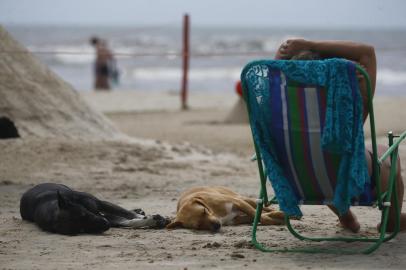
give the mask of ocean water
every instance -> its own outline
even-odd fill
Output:
[[[88,41],[90,37],[96,35],[105,39],[116,56],[120,73],[120,83],[115,86],[115,90],[178,91],[181,84],[182,59],[179,55],[182,48],[182,36],[181,27],[90,27],[4,26],[14,37],[37,55],[45,64],[80,91],[88,91],[92,89],[94,52]],[[239,77],[242,66],[255,59],[273,58],[276,50],[281,42],[290,37],[302,37],[308,39],[328,39],[353,40],[368,43],[375,47],[378,61],[377,95],[406,96],[406,30],[314,30],[259,28],[214,28],[195,27],[191,25],[190,41],[191,55],[189,77],[189,91],[234,91],[234,86]]]

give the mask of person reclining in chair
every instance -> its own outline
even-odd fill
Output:
[[[343,58],[357,63],[363,67],[369,75],[371,83],[372,95],[374,94],[376,83],[376,72],[377,72],[375,51],[372,46],[365,44],[347,41],[311,41],[303,39],[290,39],[281,44],[276,54],[275,59],[288,60],[316,60],[330,58]],[[332,206],[328,206],[338,217],[343,227],[357,233],[360,229],[360,225],[355,216],[350,209],[346,214],[339,216],[337,210]],[[396,186],[400,210],[402,206],[404,191],[404,187],[399,159],[398,159],[396,179]],[[363,121],[365,121],[368,115],[368,106],[367,89],[366,82],[363,78],[363,76],[359,76],[359,81],[361,94],[363,101]],[[388,185],[390,170],[390,159],[387,159],[382,163],[380,172],[381,176],[381,186],[383,191],[386,191]],[[387,231],[389,232],[394,230],[396,215],[394,207],[390,207]],[[366,159],[368,163],[369,174],[372,175],[372,159],[371,155],[372,151],[373,150],[366,150]],[[406,213],[401,213],[400,220],[400,231],[406,231]],[[389,147],[378,145],[378,156],[381,156]],[[392,198],[392,206],[394,204],[393,197]],[[372,190],[373,196],[376,191]]]

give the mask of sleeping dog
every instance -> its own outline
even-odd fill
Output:
[[[215,232],[219,230],[224,225],[228,225],[249,224],[253,222],[255,214],[256,204],[255,200],[240,195],[224,187],[197,187],[187,190],[182,193],[177,206],[177,211],[176,218],[166,228],[171,229],[181,227],[199,230],[207,230]],[[279,225],[284,224],[284,216],[283,212],[273,210],[269,207],[264,207],[260,221],[262,225]]]
[[[90,194],[82,192],[75,191],[64,185],[51,183],[44,183],[33,187],[24,193],[20,202],[20,212],[22,219],[34,222],[43,230],[56,233],[70,235],[75,235],[81,233],[101,233],[107,230],[111,227],[126,227],[139,228],[143,227],[154,228],[162,228],[169,223],[165,218],[159,215],[147,216],[141,209],[129,211],[111,203],[100,200]]]

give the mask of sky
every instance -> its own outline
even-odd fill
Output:
[[[316,28],[373,28],[399,28],[406,29],[406,0],[270,0],[117,0],[0,0],[0,24],[15,24],[72,25],[105,26],[109,25],[142,26],[171,24],[178,24],[185,12],[190,13],[192,24],[204,26],[290,27]]]

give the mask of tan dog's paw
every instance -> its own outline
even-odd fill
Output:
[[[284,219],[279,219],[273,218],[268,216],[268,214],[264,214],[262,215],[261,216],[261,225],[284,225]]]
[[[285,214],[283,212],[279,211],[273,211],[271,212],[265,213],[265,215],[271,218],[276,219],[280,219],[284,220],[285,218]]]
[[[266,212],[272,212],[276,211],[273,207],[269,206],[267,206],[263,207],[263,210],[261,211]]]

